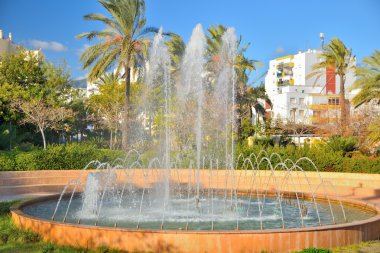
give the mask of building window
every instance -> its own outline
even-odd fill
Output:
[[[329,98],[328,101],[328,105],[339,105],[339,98]]]
[[[299,102],[300,104],[304,104],[305,100],[304,102],[305,99],[303,98],[299,98]]]
[[[321,111],[313,111],[313,117],[317,117],[317,118],[321,117]]]
[[[290,112],[290,120],[294,122],[295,121],[296,109],[291,109]]]
[[[296,98],[290,98],[290,103],[292,104],[296,104]]]
[[[305,115],[305,111],[303,110],[299,110],[299,115],[300,117],[304,117]]]

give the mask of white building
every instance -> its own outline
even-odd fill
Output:
[[[95,94],[99,94],[99,88],[97,83],[96,82],[92,83],[87,80],[86,95],[86,97],[90,97],[90,96]],[[131,78],[130,76],[131,83],[137,82],[138,80],[138,75],[137,71],[134,71],[133,67],[131,70]],[[120,75],[121,76],[125,75],[124,74],[124,69],[122,69]],[[120,82],[125,83],[125,78],[121,78],[120,81]],[[116,73],[116,69],[115,68],[114,73]]]
[[[9,33],[8,38],[4,38],[3,35],[3,30],[0,30],[0,56],[5,56],[3,55],[10,54],[18,52],[16,51],[24,50],[29,53],[28,54],[25,60],[29,60],[29,57],[34,57],[39,60],[43,60],[44,59],[44,55],[41,49],[33,50],[28,50],[14,43],[12,39],[12,33]]]
[[[270,61],[268,72],[265,78],[265,85],[266,91],[272,103],[272,108],[266,110],[272,119],[280,119],[284,122],[289,121],[308,124],[315,124],[319,122],[321,118],[335,116],[339,111],[339,77],[335,76],[334,69],[321,70],[321,75],[312,77],[307,76],[316,70],[312,70],[312,66],[319,61],[324,60],[318,56],[323,52],[320,50],[309,50],[305,52],[299,52],[294,55],[289,55],[275,59]],[[345,89],[347,99],[353,98],[353,94],[348,90],[354,81],[354,72],[352,71],[346,76]]]

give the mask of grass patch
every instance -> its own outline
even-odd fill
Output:
[[[372,241],[364,242],[357,244],[341,247],[340,247],[333,249],[333,253],[379,253],[380,251],[380,241],[378,240],[376,241]]]
[[[99,248],[95,250],[91,250],[84,248],[78,248],[59,246],[48,242],[44,242],[40,236],[36,234],[31,231],[24,231],[17,228],[12,222],[9,210],[10,206],[18,202],[19,201],[12,201],[8,202],[0,202],[0,252],[3,253],[122,253],[126,251],[115,250],[106,248]]]

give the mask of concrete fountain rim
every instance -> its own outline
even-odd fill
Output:
[[[339,198],[343,205],[348,205],[368,210],[376,214],[372,217],[367,219],[345,223],[330,225],[294,228],[253,230],[200,230],[202,231],[194,230],[168,230],[138,229],[118,227],[88,225],[84,224],[66,223],[59,221],[43,219],[25,213],[21,210],[27,206],[42,202],[59,198],[60,194],[56,194],[52,195],[32,198],[24,200],[11,206],[10,209],[13,219],[16,216],[21,219],[25,219],[45,224],[52,224],[64,227],[84,228],[108,231],[114,231],[135,232],[171,234],[257,234],[280,233],[288,233],[322,231],[342,229],[346,229],[380,221],[380,208],[374,204],[364,201],[345,198]],[[317,201],[323,201],[323,198],[317,197]],[[336,199],[330,198],[330,201],[337,201]]]

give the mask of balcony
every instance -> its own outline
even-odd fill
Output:
[[[308,120],[309,121],[312,123],[320,123],[324,121],[324,119],[320,117],[309,117]]]
[[[293,59],[294,57],[294,55],[287,55],[285,56],[276,58],[277,61],[279,61],[287,59]]]
[[[308,106],[309,109],[316,110],[328,110],[339,109],[340,107],[339,105],[335,105],[323,104],[312,104]]]
[[[284,70],[286,69],[279,71],[277,73],[277,78],[285,77],[290,76],[294,75],[292,74],[294,73],[290,70]]]
[[[279,63],[276,67],[278,70],[287,69],[292,69],[294,66],[294,62],[290,62],[284,63],[283,62]]]
[[[288,80],[279,80],[276,82],[277,86],[290,86],[294,85],[294,79],[290,79]]]

